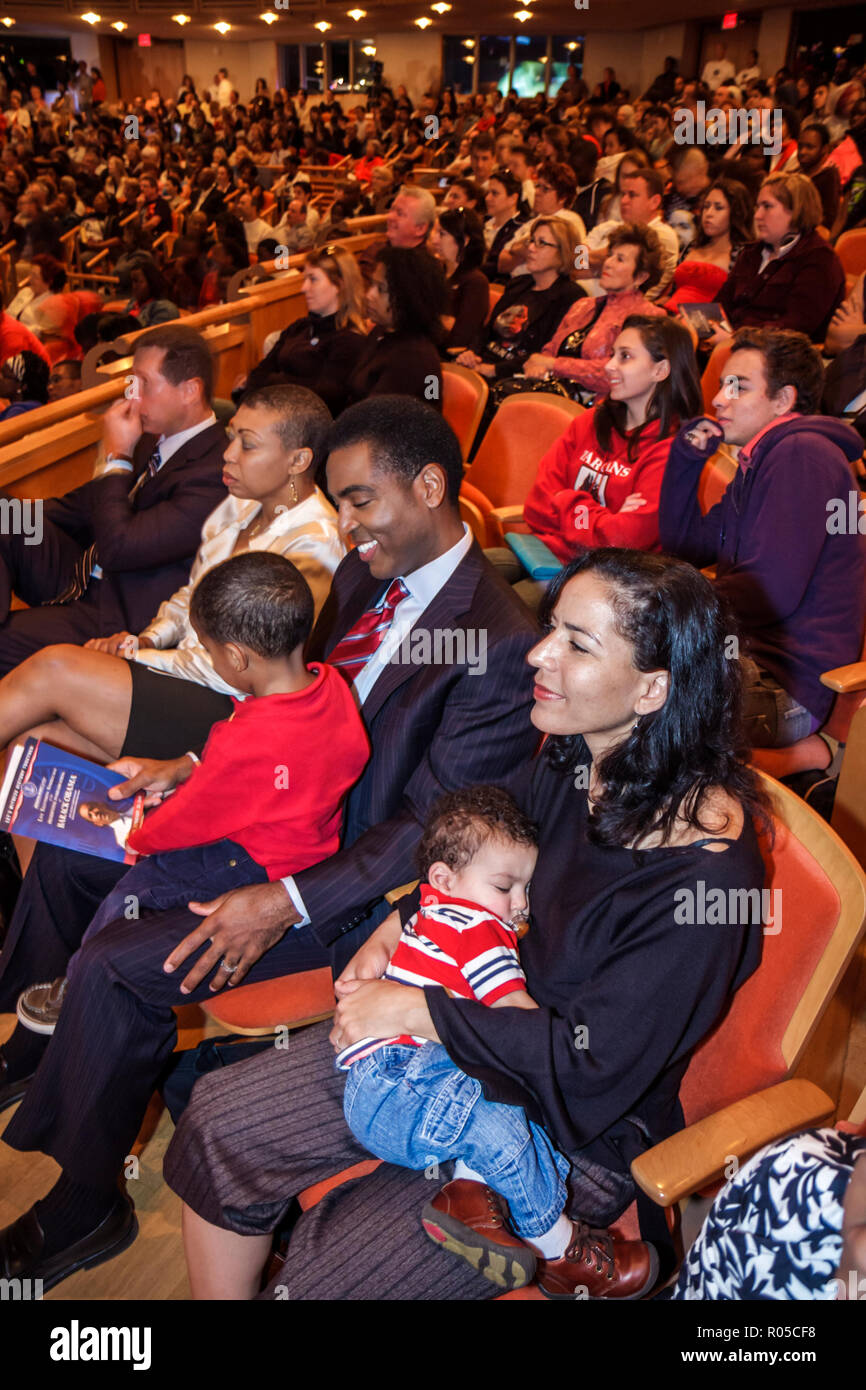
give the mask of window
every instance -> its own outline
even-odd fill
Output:
[[[350,91],[350,45],[349,40],[337,40],[329,42],[329,84],[332,91]]]
[[[482,36],[479,41],[478,62],[478,90],[488,90],[495,85],[503,95],[508,91],[510,78],[511,50],[511,36]]]
[[[561,85],[567,78],[567,67],[573,65],[577,70],[578,76],[582,75],[584,45],[582,39],[574,36],[554,36],[551,43],[551,67],[549,91],[551,96],[555,96]]]
[[[382,68],[381,64],[377,62],[375,44],[368,39],[352,40],[352,84],[353,90],[363,92],[374,86],[377,80],[381,78]]]
[[[281,45],[279,49],[280,75],[280,85],[293,95],[301,88],[301,70],[299,45],[293,44],[291,45]]]
[[[476,54],[477,43],[474,37],[466,36],[445,36],[443,40],[442,57],[443,87],[452,87],[457,95],[466,95],[472,93],[475,67],[477,59]]]
[[[515,37],[514,67],[512,77],[512,90],[519,98],[530,98],[544,93],[547,79],[548,53],[548,41],[546,36],[534,36],[520,34]]]
[[[324,91],[324,44],[304,44],[304,89],[308,92],[315,93]]]

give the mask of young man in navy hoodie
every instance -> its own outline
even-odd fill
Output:
[[[734,337],[721,388],[713,401],[716,421],[705,417],[685,423],[673,445],[661,490],[659,520],[663,548],[700,566],[716,565],[716,588],[728,601],[740,628],[746,695],[746,727],[751,746],[785,747],[817,730],[829,714],[834,695],[820,683],[821,672],[859,660],[864,626],[864,539],[854,526],[838,527],[839,512],[858,514],[846,504],[856,488],[849,464],[861,456],[864,441],[844,422],[818,414],[824,373],[818,353],[803,334],[783,330],[743,329]],[[719,502],[703,516],[696,489],[705,463],[723,439],[739,449],[737,473]]]

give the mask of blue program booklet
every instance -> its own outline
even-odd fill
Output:
[[[103,858],[131,864],[137,860],[136,852],[126,849],[126,839],[143,821],[144,792],[116,802],[107,798],[108,789],[125,780],[121,774],[31,737],[9,753],[0,798],[0,830]]]

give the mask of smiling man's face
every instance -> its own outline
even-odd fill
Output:
[[[408,574],[435,558],[437,552],[437,528],[427,500],[424,474],[439,467],[431,462],[411,483],[377,465],[367,442],[358,442],[332,451],[327,462],[328,490],[338,505],[340,530],[347,540],[357,546],[359,556],[377,579],[384,579]]]

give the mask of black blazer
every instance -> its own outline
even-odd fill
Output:
[[[232,393],[236,403],[248,392],[272,384],[287,384],[304,386],[318,395],[336,416],[346,404],[348,379],[366,346],[366,335],[351,327],[337,328],[336,315],[322,316],[308,315],[288,325],[268,355],[249,372],[244,388]]]
[[[441,366],[438,349],[432,340],[418,333],[387,331],[377,327],[368,334],[346,385],[348,403],[354,403],[375,395],[392,394],[408,395],[427,402],[441,412],[442,402]]]
[[[475,544],[411,631],[449,631],[456,634],[453,652],[443,645],[440,655],[470,657],[436,664],[390,664],[379,677],[361,709],[373,751],[364,773],[345,801],[341,851],[295,876],[316,936],[326,946],[336,945],[334,966],[338,971],[389,911],[383,894],[418,876],[414,855],[429,808],[444,791],[479,783],[503,783],[516,765],[530,757],[540,739],[530,722],[531,678],[524,657],[539,635],[535,620]],[[353,550],[342,561],[309,643],[309,658],[323,660],[384,590]],[[477,658],[484,640],[484,662]]]
[[[45,502],[44,516],[85,547],[95,542],[103,576],[99,583],[100,623],[105,634],[123,629],[138,633],[155,614],[161,602],[187,582],[205,518],[227,496],[221,478],[226,438],[222,425],[215,423],[192,438],[168,460],[154,477],[145,480],[130,502],[129,493],[145,469],[157,441],[154,435],[142,435],[134,452],[132,477],[126,470],[95,478],[61,497]]]

